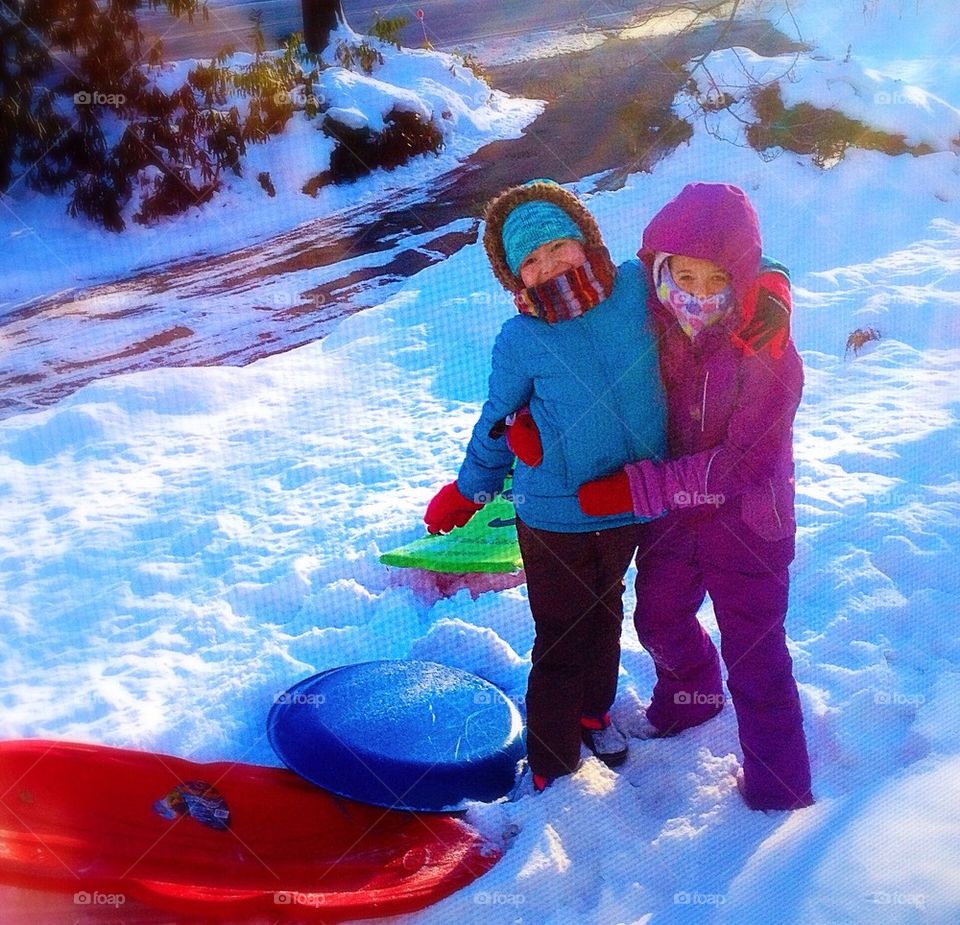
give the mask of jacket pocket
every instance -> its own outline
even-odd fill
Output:
[[[795,533],[796,527],[794,505],[794,486],[792,480],[783,479],[779,480],[767,479],[759,483],[744,488],[741,499],[741,516],[744,522],[752,531],[765,540],[776,540],[783,539]]]
[[[530,410],[540,436],[543,457],[539,466],[529,468],[531,484],[536,484],[539,493],[554,496],[568,494],[570,477],[564,435],[553,423],[542,402],[535,400],[530,403]]]

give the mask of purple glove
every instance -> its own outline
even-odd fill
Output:
[[[708,493],[708,479],[711,461],[719,450],[713,449],[672,460],[660,462],[644,460],[628,464],[625,468],[629,481],[634,513],[640,517],[653,518],[658,517],[672,510],[685,509],[705,504],[720,505],[725,499],[722,493]]]

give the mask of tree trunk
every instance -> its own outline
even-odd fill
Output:
[[[341,0],[301,0],[302,4],[304,42],[311,53],[320,53],[325,49],[329,42],[330,31],[336,27],[338,20],[345,21]]]

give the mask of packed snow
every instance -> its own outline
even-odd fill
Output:
[[[704,726],[665,740],[632,739],[629,761],[615,773],[593,759],[544,794],[472,807],[466,818],[506,851],[485,877],[430,909],[395,920],[420,925],[460,922],[763,925],[951,925],[960,920],[960,633],[957,586],[960,545],[960,157],[950,141],[960,100],[960,67],[942,39],[954,20],[947,0],[873,3],[808,0],[795,11],[805,38],[826,37],[817,55],[798,61],[790,99],[824,102],[838,73],[849,73],[857,119],[936,142],[936,153],[920,157],[854,151],[826,172],[789,152],[768,161],[739,143],[736,113],[720,113],[655,170],[588,198],[616,260],[632,256],[643,221],[690,180],[725,180],[745,187],[760,213],[766,251],[791,266],[795,297],[794,336],[804,358],[806,385],[796,427],[798,541],[787,627],[813,761],[815,807],[793,813],[750,813],[737,795],[738,744],[732,707]],[[378,554],[422,534],[421,513],[436,488],[454,475],[484,396],[492,338],[515,309],[496,284],[478,243],[412,276],[388,301],[345,319],[323,340],[242,368],[163,369],[102,379],[48,409],[0,422],[0,650],[0,737],[63,737],[193,757],[278,764],[265,738],[265,718],[277,695],[301,678],[335,665],[378,658],[425,658],[477,672],[521,702],[533,637],[525,588],[475,584],[448,595],[378,564]],[[627,619],[615,723],[637,734],[655,674]],[[3,922],[37,922],[37,896],[5,888]],[[44,902],[43,922],[73,922],[77,910]],[[926,48],[945,55],[935,82],[927,83]],[[848,334],[872,328],[880,338],[847,348]],[[910,74],[900,106],[882,98]],[[98,251],[92,271],[117,267]],[[709,601],[700,617],[717,633]],[[741,56],[752,68],[782,64]]]

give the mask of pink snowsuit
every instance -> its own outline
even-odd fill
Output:
[[[668,514],[640,527],[635,624],[640,641],[654,658],[658,680],[646,716],[660,731],[671,732],[701,723],[719,712],[724,698],[717,650],[695,616],[708,592],[714,605],[743,754],[743,797],[756,809],[788,809],[812,804],[810,770],[798,693],[784,631],[795,532],[792,425],[803,387],[802,363],[791,340],[776,360],[767,351],[746,354],[730,337],[742,322],[740,306],[761,269],[761,243],[756,214],[741,190],[722,184],[690,184],[655,216],[645,230],[639,255],[650,272],[656,252],[711,259],[730,273],[737,306],[692,341],[654,294],[650,299],[668,405],[668,461],[656,464]],[[638,467],[626,466],[633,493],[645,490]]]

